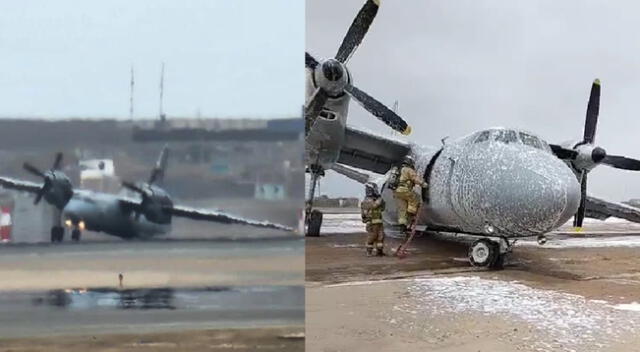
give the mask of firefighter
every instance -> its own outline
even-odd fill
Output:
[[[371,183],[365,185],[366,198],[361,203],[361,210],[362,220],[366,225],[366,230],[368,234],[366,242],[366,251],[368,256],[371,256],[375,254],[379,256],[384,256],[384,232],[382,216],[385,207],[385,203],[378,191],[376,185]]]
[[[413,191],[416,184],[426,189],[427,185],[418,175],[415,169],[415,164],[413,158],[408,155],[403,160],[399,175],[397,186],[394,191],[394,197],[397,205],[398,223],[402,226],[405,233],[409,231],[409,226],[413,223],[420,204],[420,197]]]

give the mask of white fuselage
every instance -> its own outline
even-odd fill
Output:
[[[564,224],[577,210],[580,200],[580,186],[572,170],[552,153],[547,143],[527,132],[497,128],[476,133],[445,144],[441,150],[414,147],[412,151],[417,161],[418,172],[429,182],[428,194],[421,195],[425,199],[417,223],[432,228],[466,233],[487,235],[488,226],[494,230],[494,235],[517,237],[543,234]],[[385,221],[396,224],[395,206],[388,206]],[[391,192],[387,189],[383,194],[388,202],[395,204]],[[517,138],[504,140],[504,134]],[[523,144],[521,136],[525,136],[528,144]]]

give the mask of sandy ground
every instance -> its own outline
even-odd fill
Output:
[[[536,246],[529,242],[520,243],[511,254],[504,271],[488,271],[469,267],[466,259],[467,245],[426,236],[416,240],[409,257],[401,260],[395,257],[369,258],[364,255],[364,234],[349,229],[348,234],[334,234],[306,240],[306,269],[307,273],[306,312],[307,351],[474,351],[639,351],[640,333],[640,289],[640,236],[622,236],[624,226],[602,224],[598,235],[583,235],[577,238],[559,237],[548,248]],[[400,242],[389,238],[387,247],[395,248]],[[606,233],[606,228],[619,227],[612,233]],[[560,245],[567,239],[570,246]]]
[[[287,352],[292,351],[304,351],[304,328],[285,327],[281,328],[275,327],[273,328],[225,330],[208,330],[165,333],[141,334],[99,335],[92,336],[54,337],[23,339],[10,339],[0,340],[0,351],[49,351],[54,352],[61,351],[70,352],[99,351],[103,352],[120,351],[252,351],[258,350]]]

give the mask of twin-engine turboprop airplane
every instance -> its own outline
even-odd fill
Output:
[[[291,229],[285,226],[264,221],[255,221],[238,217],[213,210],[194,209],[173,204],[171,197],[158,185],[163,180],[167,164],[168,150],[166,146],[162,151],[156,166],[147,182],[122,182],[124,187],[138,194],[140,198],[131,198],[117,195],[74,189],[69,179],[61,170],[63,155],[57,154],[52,168],[44,172],[28,163],[24,163],[24,168],[31,173],[44,179],[43,184],[4,177],[0,177],[0,186],[9,189],[30,192],[36,195],[34,203],[38,204],[43,198],[59,212],[60,221],[51,228],[51,242],[59,242],[63,240],[65,230],[63,224],[72,229],[71,237],[75,242],[80,239],[82,230],[102,232],[125,239],[146,238],[170,232],[172,216],[230,224],[241,224],[289,231]]]
[[[400,162],[406,154],[415,157],[417,170],[429,184],[428,189],[422,192],[423,206],[416,223],[425,230],[449,233],[459,233],[480,237],[470,247],[469,258],[472,265],[499,268],[513,245],[513,238],[537,236],[542,244],[545,240],[544,234],[556,229],[574,217],[574,226],[581,228],[585,216],[603,219],[613,216],[640,223],[640,212],[633,208],[587,196],[587,174],[601,163],[619,169],[640,171],[640,161],[622,156],[610,155],[602,148],[594,144],[599,102],[600,83],[597,79],[593,85],[585,125],[584,135],[582,141],[552,144],[533,134],[519,129],[493,128],[476,132],[464,137],[444,143],[441,147],[427,147],[388,139],[346,127],[345,142],[334,170],[360,182],[368,182],[370,177],[344,166],[345,165],[383,174]],[[397,220],[392,192],[385,188],[386,177],[380,177],[378,182],[388,206],[384,217],[387,224],[396,224]]]
[[[587,196],[587,174],[601,163],[615,168],[640,171],[640,161],[620,156],[608,155],[604,149],[594,144],[599,109],[600,81],[594,80],[588,106],[583,138],[579,141],[551,145],[534,134],[518,129],[494,128],[476,132],[461,138],[445,142],[439,147],[429,147],[378,136],[346,126],[348,96],[334,87],[339,81],[348,95],[353,81],[342,61],[335,62],[331,59],[319,62],[307,54],[307,102],[305,114],[307,120],[306,157],[312,177],[310,200],[312,199],[317,170],[331,169],[361,183],[369,182],[372,177],[349,167],[385,174],[408,154],[414,157],[418,173],[422,175],[430,187],[422,192],[423,207],[417,218],[418,228],[447,233],[461,233],[478,238],[469,249],[469,260],[475,266],[502,267],[505,255],[511,250],[514,238],[538,236],[540,244],[545,241],[544,234],[556,229],[574,216],[574,226],[581,227],[585,216],[603,219],[613,216],[640,223],[640,212],[633,208]],[[379,103],[363,99],[361,103],[391,127],[400,131],[407,131],[407,125],[401,118]],[[373,18],[378,3],[368,0],[352,26],[361,29],[348,32],[360,33],[358,44]],[[386,177],[378,177],[379,186],[387,203],[384,219],[387,224],[396,225],[395,203],[390,190],[385,187]],[[322,217],[314,210],[309,210],[307,235],[319,235]],[[322,90],[335,93],[324,94]]]

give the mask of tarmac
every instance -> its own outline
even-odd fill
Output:
[[[341,232],[325,233],[320,238],[307,238],[306,247],[307,296],[306,303],[306,342],[308,351],[392,351],[627,351],[638,350],[640,317],[640,225],[616,219],[602,221],[588,220],[584,231],[576,235],[568,225],[549,235],[549,242],[540,247],[534,239],[519,240],[509,257],[504,271],[493,271],[471,267],[467,259],[468,241],[460,237],[425,235],[414,240],[407,258],[365,256],[363,225],[357,222],[359,214],[325,213],[325,222]],[[401,243],[399,239],[387,238],[388,254]]]
[[[0,246],[0,350],[37,350],[46,345],[47,350],[83,351],[88,350],[187,350],[199,351],[220,344],[242,350],[269,348],[284,351],[301,351],[304,343],[304,239],[293,235],[260,237],[256,231],[250,236],[225,236],[224,227],[219,227],[216,239],[176,239],[176,236],[151,240],[128,241],[96,238],[76,243],[68,241],[60,244],[40,243],[7,243]],[[227,230],[239,232],[234,226],[227,226]],[[278,337],[292,335],[291,339]]]

